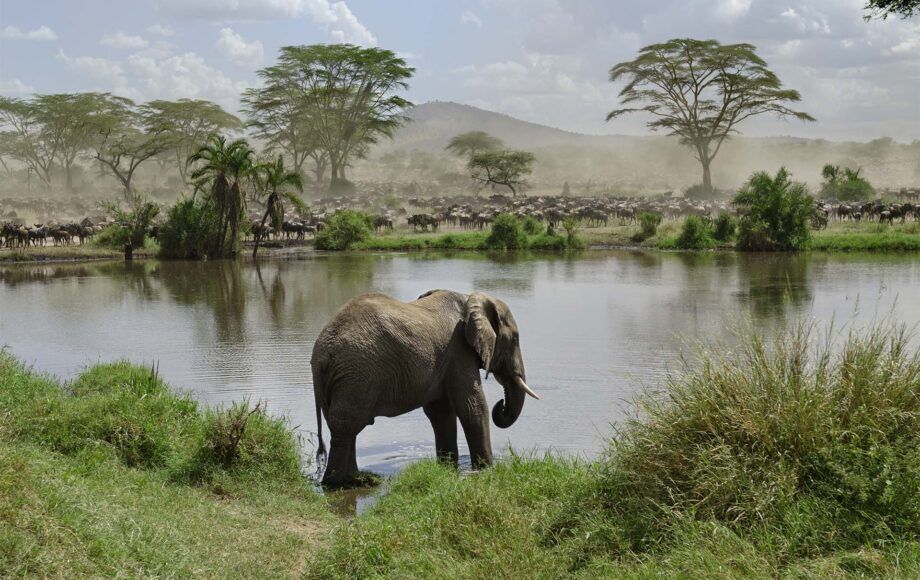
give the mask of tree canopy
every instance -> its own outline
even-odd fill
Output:
[[[397,93],[408,88],[408,80],[415,71],[391,51],[374,47],[364,48],[348,44],[318,45],[283,47],[277,64],[258,71],[264,88],[246,93],[246,105],[253,116],[253,125],[268,142],[287,150],[294,158],[295,166],[311,153],[321,149],[328,159],[333,189],[345,179],[345,170],[351,158],[365,154],[369,145],[377,142],[380,137],[389,137],[405,121],[404,110],[412,104]]]
[[[885,19],[891,16],[905,18],[910,18],[920,13],[920,0],[868,0],[865,6],[867,21],[876,18]]]
[[[533,163],[535,159],[533,154],[525,151],[499,150],[478,153],[472,156],[468,164],[472,178],[483,186],[489,185],[494,186],[498,185],[508,187],[511,191],[513,196],[516,196],[517,190],[526,184],[525,177],[531,173]]]
[[[447,150],[462,157],[473,157],[477,152],[492,151],[502,149],[504,145],[501,140],[484,131],[471,131],[465,133],[459,134],[453,137],[445,148]]]
[[[805,121],[814,121],[810,114],[794,110],[786,104],[800,101],[799,91],[783,88],[780,80],[757,54],[753,45],[743,43],[724,45],[714,40],[673,39],[663,43],[650,45],[641,49],[634,60],[617,64],[610,71],[610,82],[626,82],[619,95],[623,107],[609,112],[608,121],[629,113],[644,112],[654,117],[646,125],[653,131],[663,130],[680,138],[681,143],[692,148],[703,169],[703,188],[712,190],[710,165],[726,139],[737,131],[737,125],[750,117],[771,113],[780,118],[790,117]]]

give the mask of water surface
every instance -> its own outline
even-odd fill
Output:
[[[288,416],[306,438],[316,430],[309,359],[314,339],[334,311],[352,296],[374,290],[408,301],[433,288],[488,292],[508,302],[519,325],[529,384],[543,396],[540,401],[528,400],[520,420],[508,430],[491,429],[494,450],[554,451],[592,456],[602,449],[611,423],[623,418],[636,391],[657,387],[688,351],[687,340],[725,337],[733,323],[746,316],[768,331],[799,315],[841,323],[892,312],[897,319],[915,325],[920,319],[920,258],[911,256],[747,255],[728,253],[691,254],[631,251],[593,251],[574,256],[487,256],[479,254],[339,254],[260,262],[146,262],[12,266],[0,269],[0,345],[35,367],[69,379],[89,364],[123,358],[148,366],[157,361],[161,376],[206,404],[219,405],[246,398],[265,401],[271,411]],[[433,455],[433,437],[425,415],[420,410],[397,418],[377,420],[358,437],[359,467],[386,474],[417,458]],[[501,388],[490,378],[486,389],[491,406],[501,395]]]

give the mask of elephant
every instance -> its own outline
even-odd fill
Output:
[[[491,465],[492,459],[487,403],[480,376],[480,369],[493,374],[504,390],[504,398],[493,407],[491,417],[497,428],[508,428],[521,416],[525,395],[540,398],[527,384],[517,325],[507,304],[481,292],[466,294],[445,290],[431,290],[408,304],[382,294],[362,294],[344,304],[316,337],[311,360],[318,430],[317,462],[327,459],[322,484],[337,487],[351,483],[357,475],[356,436],[378,416],[395,417],[422,407],[433,427],[437,459],[454,465],[458,464],[457,419],[463,428],[475,469]],[[332,434],[328,458],[322,434],[323,416]]]

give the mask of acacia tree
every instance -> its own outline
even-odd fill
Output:
[[[27,166],[30,171],[34,172],[49,190],[51,189],[53,168],[61,147],[62,137],[59,127],[48,126],[44,121],[44,112],[34,99],[29,100],[0,97],[0,125],[2,129],[5,155]]]
[[[910,18],[920,13],[920,0],[868,0],[865,6],[866,13],[865,18],[869,20],[876,18],[886,19],[890,16],[894,16],[904,18]]]
[[[312,158],[314,179],[317,184],[322,183],[329,161],[328,153],[321,147],[313,122],[319,120],[306,108],[299,105],[297,98],[299,92],[293,85],[284,81],[282,74],[276,81],[263,87],[247,89],[242,99],[248,119],[247,126],[253,130],[253,134],[266,142],[266,151],[281,151],[289,157],[295,170],[302,173],[304,162]],[[263,69],[259,74],[266,78],[276,76],[280,71],[273,69]]]
[[[498,185],[508,187],[516,197],[517,189],[527,184],[524,177],[532,172],[532,165],[535,159],[532,153],[524,151],[502,150],[482,152],[473,155],[468,164],[472,178],[483,186],[489,185],[493,186]]]
[[[351,158],[365,153],[369,145],[377,142],[381,136],[390,136],[406,119],[402,112],[412,103],[394,93],[408,88],[407,81],[415,71],[391,51],[373,47],[363,48],[348,44],[289,46],[281,48],[278,64],[259,71],[266,95],[281,101],[288,116],[298,121],[289,130],[312,132],[317,141],[317,147],[327,155],[331,177],[331,190],[345,183],[345,170]]]
[[[225,131],[240,131],[244,126],[239,118],[225,111],[215,103],[205,100],[181,99],[177,101],[154,100],[141,106],[139,110],[148,129],[161,135],[170,145],[169,152],[173,154],[182,180],[187,183],[187,161],[194,151],[204,143],[210,134]]]
[[[673,39],[663,43],[650,45],[641,49],[636,59],[615,65],[610,71],[610,82],[627,81],[619,94],[623,107],[609,112],[607,121],[632,112],[645,112],[654,118],[646,124],[652,131],[667,130],[669,135],[679,136],[681,143],[692,148],[703,169],[703,189],[712,191],[710,166],[725,140],[736,131],[737,125],[750,117],[770,113],[780,118],[790,117],[804,121],[814,121],[811,116],[786,106],[801,99],[798,91],[783,88],[780,80],[757,54],[752,44],[723,45],[714,40]]]
[[[132,100],[108,94],[98,94],[92,116],[92,158],[108,169],[118,180],[127,192],[133,191],[132,181],[137,168],[144,162],[171,148],[173,145],[166,130],[162,126],[150,123],[148,112],[136,107]]]
[[[472,131],[460,134],[453,137],[445,148],[447,150],[461,157],[472,157],[478,153],[484,151],[493,151],[502,149],[504,145],[501,140],[483,131]]]

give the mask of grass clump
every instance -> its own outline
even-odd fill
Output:
[[[372,236],[373,226],[373,217],[360,211],[348,210],[343,210],[335,213],[329,220],[324,229],[316,234],[315,247],[320,250],[345,250],[354,248],[370,240]]]
[[[920,251],[920,235],[889,229],[885,231],[873,232],[848,232],[844,233],[828,232],[823,232],[813,235],[809,243],[810,250],[825,251],[850,252],[897,252]]]

